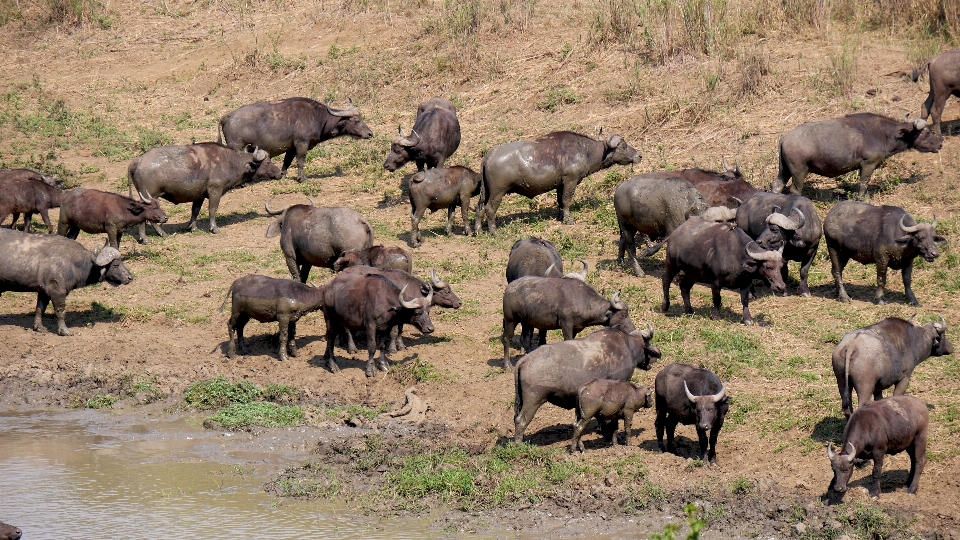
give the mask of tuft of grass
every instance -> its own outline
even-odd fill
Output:
[[[257,387],[246,381],[232,383],[220,376],[211,381],[193,383],[184,396],[187,406],[199,410],[206,410],[228,406],[234,404],[249,404],[261,397],[262,393]]]
[[[261,396],[264,400],[277,403],[294,402],[300,398],[301,392],[295,388],[281,384],[271,383],[261,389]]]
[[[432,381],[437,382],[444,380],[445,376],[434,366],[428,362],[422,360],[418,357],[411,362],[407,362],[401,365],[398,369],[394,370],[395,375],[400,383],[406,385]]]
[[[319,412],[328,419],[334,420],[343,419],[348,420],[355,417],[363,418],[367,420],[371,420],[386,411],[386,406],[381,406],[375,409],[355,404],[347,404],[349,405],[322,406]]]
[[[60,26],[74,27],[89,23],[94,23],[104,30],[113,27],[113,20],[107,15],[104,3],[97,0],[45,0],[48,22]]]
[[[738,58],[738,63],[737,72],[739,75],[735,90],[735,95],[740,99],[760,94],[763,88],[763,77],[769,74],[769,61],[765,51],[752,48],[741,52]]]
[[[462,450],[454,449],[437,453],[417,455],[405,459],[400,471],[388,474],[388,482],[392,491],[398,496],[409,499],[421,499],[429,495],[437,495],[444,501],[463,498],[472,498],[477,491],[476,480],[478,472],[470,467],[470,457]]]
[[[744,477],[738,477],[730,486],[730,490],[733,495],[747,495],[753,492],[755,488],[754,482]]]
[[[86,407],[88,408],[95,409],[108,408],[121,399],[119,397],[107,395],[98,395],[86,400]]]
[[[557,85],[548,88],[544,91],[542,100],[537,105],[537,109],[551,112],[555,112],[564,105],[577,103],[580,100],[577,94],[567,87]]]
[[[305,416],[303,411],[300,407],[279,405],[271,402],[260,402],[231,404],[223,408],[215,415],[208,419],[217,422],[226,428],[234,429],[256,425],[266,427],[286,427],[300,425],[304,422]]]

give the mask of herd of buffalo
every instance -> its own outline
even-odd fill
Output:
[[[945,239],[935,233],[936,223],[920,223],[902,208],[846,200],[835,205],[821,221],[812,202],[800,194],[808,173],[834,177],[859,169],[859,196],[865,198],[871,173],[890,156],[910,149],[934,153],[941,149],[940,117],[947,97],[960,94],[960,49],[936,57],[927,64],[931,90],[920,119],[898,121],[868,112],[803,124],[781,136],[778,175],[769,192],[745,182],[738,163],[719,172],[696,169],[652,172],[624,181],[612,198],[619,225],[619,260],[642,277],[641,261],[666,245],[662,311],[669,312],[669,287],[677,280],[686,313],[693,313],[689,295],[695,282],[712,287],[714,319],[720,316],[722,287],[740,290],[744,324],[753,323],[748,303],[758,279],[785,296],[789,261],[799,262],[799,294],[810,296],[807,278],[821,241],[825,238],[840,301],[849,302],[841,276],[849,259],[877,266],[876,303],[884,303],[887,268],[901,270],[907,301],[918,304],[910,285],[915,257],[934,262]],[[216,215],[222,195],[249,182],[283,178],[296,156],[302,183],[308,150],[333,137],[369,138],[373,134],[354,105],[342,110],[303,97],[247,105],[221,117],[217,142],[153,148],[129,163],[129,197],[79,187],[65,192],[57,179],[24,169],[0,171],[0,221],[13,214],[11,226],[0,231],[0,291],[38,293],[33,329],[46,332],[41,316],[52,300],[60,336],[72,335],[64,320],[67,295],[74,289],[104,281],[118,286],[134,280],[119,256],[121,235],[127,227],[139,226],[138,241],[146,242],[146,222],[162,236],[167,217],[157,200],[193,204],[188,228],[194,231],[203,200],[209,200],[209,231],[217,234]],[[620,418],[629,443],[632,416],[638,408],[656,407],[656,434],[660,450],[673,452],[676,424],[695,425],[699,440],[699,459],[715,464],[717,439],[731,400],[727,386],[713,372],[675,363],[658,372],[653,393],[630,382],[633,373],[661,357],[652,326],[637,330],[619,293],[606,299],[587,282],[588,267],[565,274],[560,254],[549,241],[525,237],[514,244],[507,263],[503,310],[504,369],[513,371],[515,386],[515,438],[518,442],[538,409],[545,402],[577,411],[570,451],[583,450],[581,435],[593,417],[606,440],[614,442]],[[313,202],[277,209],[264,205],[274,219],[265,236],[278,237],[292,280],[248,275],[233,282],[221,309],[232,299],[227,355],[244,352],[243,328],[250,319],[279,322],[279,360],[297,355],[296,323],[306,312],[322,311],[326,325],[326,364],[336,373],[335,343],[355,353],[354,334],[366,337],[368,377],[388,368],[387,353],[403,348],[402,327],[410,323],[425,335],[434,331],[430,307],[460,308],[461,300],[434,272],[428,282],[414,276],[411,256],[405,249],[376,245],[372,226],[360,213],[344,207],[318,207]],[[419,171],[405,178],[411,205],[411,246],[421,245],[419,224],[426,210],[448,210],[447,235],[459,205],[466,235],[481,234],[484,218],[490,234],[497,234],[496,213],[504,196],[512,192],[531,197],[556,190],[560,220],[568,223],[575,190],[584,177],[614,165],[639,163],[642,156],[619,135],[600,134],[597,138],[566,131],[499,145],[484,155],[480,173],[443,164],[459,148],[461,133],[455,104],[436,97],[421,104],[411,134],[394,138],[383,168],[392,172],[413,161]],[[922,325],[892,317],[845,335],[832,358],[846,423],[840,452],[827,448],[835,476],[830,487],[842,494],[858,460],[874,460],[872,496],[878,496],[883,456],[906,450],[912,459],[907,491],[915,494],[926,459],[927,406],[905,394],[914,367],[928,357],[953,353],[944,319]],[[95,254],[74,240],[80,231],[107,234],[105,246]],[[313,266],[333,269],[336,277],[319,288],[306,283]],[[518,323],[524,356],[513,365],[510,353]],[[30,234],[33,213],[39,213],[52,235]],[[546,331],[561,329],[564,342],[546,344]],[[468,219],[469,200],[479,194],[473,229]],[[59,207],[59,223],[54,231],[47,210]],[[576,334],[589,326],[606,327],[581,339]],[[638,261],[637,235],[648,243]],[[854,411],[851,391],[856,390],[860,406]],[[880,399],[888,387],[894,387],[894,397]],[[283,154],[282,169],[270,159]],[[24,213],[23,233],[14,227]],[[932,113],[932,130],[923,120]]]

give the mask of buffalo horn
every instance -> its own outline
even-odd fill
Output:
[[[353,106],[352,99],[350,99],[348,108],[344,110],[335,110],[331,108],[331,101],[326,101],[326,108],[328,113],[334,116],[342,117],[346,117],[353,116],[359,114],[359,111]]]
[[[926,126],[926,122],[922,119],[918,118],[914,120],[914,125],[917,131],[922,131]]]
[[[649,323],[648,324],[648,328],[649,329],[640,331],[640,335],[646,340],[648,340],[652,339],[654,334],[654,330],[653,326]]]
[[[739,206],[743,204],[743,201],[740,199],[736,197],[731,196],[731,199],[737,202]]]
[[[622,140],[622,139],[619,135],[615,135],[607,142],[607,146],[610,148],[615,148],[619,145]]]
[[[138,194],[143,202],[149,204],[152,200],[148,193],[145,195],[143,191],[137,190]]]
[[[431,279],[433,287],[437,289],[442,289],[447,287],[448,285],[446,282],[439,279],[435,271],[436,270],[431,270]]]
[[[309,196],[305,195],[306,198],[310,201],[311,205],[311,206],[316,207],[316,204],[314,200]]]
[[[853,443],[848,443],[851,449],[849,454],[848,454],[846,458],[848,462],[853,462],[856,456],[856,449]]]
[[[410,301],[406,301],[403,299],[403,295],[407,286],[405,285],[400,291],[398,297],[400,302],[402,306],[408,309],[416,309],[422,306],[420,304],[416,299]]]
[[[909,227],[904,225],[904,220],[907,215],[906,213],[901,216],[901,221],[900,219],[899,225],[902,230],[907,233],[915,233],[922,227],[918,224],[914,226]]]
[[[427,308],[431,306],[432,304],[433,290],[431,287],[431,289],[426,297],[423,301],[422,303],[422,307]]]
[[[101,267],[107,266],[115,260],[120,258],[120,252],[116,249],[112,247],[105,247],[96,255],[94,264]]]
[[[934,230],[935,233],[935,231],[937,220],[935,213],[933,216],[933,221],[931,225],[931,226]]]
[[[697,396],[694,396],[690,391],[686,382],[687,381],[683,381],[685,393],[688,398],[692,403],[696,403],[696,400]]]
[[[776,251],[769,250],[771,251],[752,252],[749,246],[757,243],[754,241],[749,242],[745,248],[748,255],[752,258],[756,260],[766,261],[767,260],[775,260],[782,257],[783,247]]]
[[[741,173],[741,169],[740,167],[738,158],[735,158],[735,167],[734,172],[738,175],[742,174]]]
[[[555,268],[555,264],[552,263],[547,269],[544,273],[544,277],[550,277],[550,275]]]
[[[577,279],[581,281],[586,281],[587,276],[589,268],[587,262],[581,259],[577,259],[583,266],[583,270],[579,273],[573,272],[569,273],[564,276],[565,277]]]
[[[726,222],[736,220],[736,210],[723,206],[715,206],[707,209],[701,216],[704,220],[716,222]]]
[[[940,318],[940,323],[934,323],[934,327],[941,333],[945,332],[947,328],[947,325],[944,318],[940,315],[937,316]]]
[[[611,305],[614,309],[621,310],[628,308],[624,303],[620,301],[620,292],[619,290],[610,298]]]
[[[265,209],[268,214],[272,216],[274,216],[282,214],[286,209],[285,207],[283,210],[275,211],[273,211],[269,206],[270,199],[265,202]]]
[[[598,132],[598,141],[604,141],[603,128],[604,127],[600,126]]]
[[[722,156],[722,164],[725,170],[729,172],[734,170],[733,167],[732,169],[726,160],[725,157],[726,156]]]
[[[828,445],[827,452],[828,458],[832,460],[836,455],[836,453],[833,449],[833,445],[831,441]]]
[[[914,321],[917,315],[916,311],[910,318],[908,321],[909,322],[914,326],[916,326],[916,324]]]
[[[726,389],[726,385],[722,384],[720,391],[716,394],[709,396],[712,400],[715,403],[719,402],[725,395]]]
[[[799,215],[795,218],[790,218],[778,212],[770,214],[767,218],[767,223],[772,223],[783,229],[794,231],[800,229],[805,223],[805,217],[799,209],[794,208],[794,213]]]

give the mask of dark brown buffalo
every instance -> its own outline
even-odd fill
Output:
[[[336,336],[346,331],[364,330],[367,338],[368,360],[365,373],[369,378],[375,375],[374,358],[378,345],[381,352],[378,364],[381,370],[388,371],[388,359],[386,355],[386,344],[389,328],[410,322],[425,334],[433,333],[434,328],[428,314],[432,303],[432,292],[425,298],[405,300],[406,288],[399,288],[384,276],[375,274],[360,274],[344,273],[336,276],[325,290],[323,312],[326,325],[326,340],[327,344],[325,356],[329,370],[335,373],[340,371],[335,361],[334,344]],[[384,335],[383,339],[377,340],[378,332]]]
[[[534,237],[518,240],[511,248],[506,269],[506,277],[508,284],[523,276],[549,277],[563,277],[563,261],[555,246],[551,242]],[[542,328],[539,332],[539,343],[546,343],[547,330]],[[521,322],[521,335],[527,334]],[[587,274],[583,274],[584,280]]]
[[[628,381],[605,379],[596,379],[579,388],[576,411],[577,419],[573,426],[574,430],[570,450],[584,452],[584,447],[581,437],[591,419],[596,417],[602,434],[607,442],[617,443],[615,436],[619,420],[623,419],[624,445],[630,445],[633,416],[637,409],[653,407],[653,400],[650,390]]]
[[[620,324],[630,325],[627,305],[619,300],[619,291],[608,300],[583,280],[584,276],[559,278],[528,276],[522,277],[508,284],[503,295],[503,325],[504,369],[511,369],[510,348],[515,328],[518,323],[523,325],[522,344],[526,352],[533,351],[532,336],[534,328],[542,330],[562,329],[564,340],[574,339],[579,332],[592,325],[613,326]],[[541,332],[539,346],[546,343],[545,334]]]
[[[851,301],[843,286],[842,273],[850,258],[862,264],[875,264],[877,273],[876,303],[883,304],[887,269],[901,270],[906,296],[909,302],[915,305],[920,305],[911,288],[914,258],[921,256],[928,262],[933,262],[940,254],[938,246],[946,243],[946,238],[936,234],[936,219],[930,224],[918,224],[904,209],[893,206],[875,206],[853,201],[841,201],[830,210],[824,220],[823,227],[832,266],[832,273],[837,285],[839,298],[843,302]]]
[[[568,410],[576,408],[579,389],[585,384],[595,379],[629,380],[636,369],[648,370],[651,362],[661,357],[661,351],[652,343],[654,332],[651,326],[644,330],[636,330],[628,318],[623,325],[602,329],[584,338],[549,344],[538,348],[518,361],[514,374],[515,388],[515,442],[522,442],[525,430],[540,407],[547,402]]]
[[[217,233],[216,216],[222,195],[248,182],[280,178],[280,171],[269,160],[265,151],[257,150],[253,152],[237,151],[217,143],[207,142],[188,145],[178,145],[153,148],[131,162],[128,168],[129,187],[131,199],[135,188],[144,202],[150,203],[153,198],[162,198],[175,204],[192,203],[191,217],[188,226],[190,232],[197,229],[196,222],[204,200],[209,199],[209,225],[211,233]],[[141,223],[139,229],[141,243],[146,240],[145,223]],[[152,226],[161,237],[166,235],[156,222]]]
[[[720,318],[721,289],[725,287],[740,289],[744,324],[752,324],[753,320],[748,307],[750,288],[754,279],[762,279],[770,284],[771,290],[781,294],[785,289],[781,274],[783,262],[782,251],[764,250],[740,228],[692,217],[670,234],[666,255],[666,269],[662,275],[663,297],[662,312],[666,313],[670,307],[669,289],[674,277],[683,272],[679,284],[686,314],[692,314],[693,310],[690,302],[690,292],[695,282],[711,286],[713,298],[713,310],[710,318]]]
[[[392,140],[390,152],[384,164],[386,171],[394,172],[410,161],[414,161],[419,171],[432,168],[443,167],[445,160],[455,152],[459,146],[461,138],[460,126],[455,105],[450,101],[437,97],[422,103],[418,109],[417,117],[410,136],[404,136],[401,128],[397,137]]]
[[[883,390],[893,386],[895,396],[905,394],[915,367],[931,356],[941,356],[953,354],[953,347],[946,335],[947,325],[941,316],[939,323],[929,323],[919,326],[903,319],[890,317],[870,326],[847,333],[835,349],[832,356],[833,369],[839,389],[844,414],[848,417],[852,414],[852,391],[856,389],[859,405],[881,399]]]
[[[342,254],[333,264],[332,269],[338,272],[348,267],[360,265],[371,266],[383,270],[401,270],[411,274],[413,266],[411,255],[405,250],[399,247],[391,246],[375,245],[358,251],[352,251]]]
[[[827,450],[834,474],[829,488],[840,494],[845,492],[854,468],[854,461],[858,459],[872,459],[874,463],[872,475],[873,483],[869,489],[870,497],[877,498],[880,494],[880,484],[883,462],[886,455],[894,455],[906,450],[911,460],[911,467],[906,482],[908,494],[917,494],[919,479],[926,463],[926,449],[929,420],[928,406],[916,397],[906,395],[892,397],[872,402],[858,408],[849,418],[844,430],[841,453],[835,453],[831,442]]]
[[[301,204],[288,207],[280,212],[269,209],[269,201],[264,205],[268,214],[279,217],[267,228],[266,237],[280,236],[280,245],[285,257],[288,269],[293,277],[305,283],[313,266],[333,268],[335,263],[343,254],[354,251],[362,251],[373,246],[374,236],[373,229],[367,220],[356,211],[342,207],[319,207]]]
[[[701,195],[708,206],[724,206],[734,209],[760,190],[746,182],[741,172],[738,161],[733,168],[723,159],[724,171],[713,171],[696,168],[674,171],[658,171],[641,175],[646,178],[665,180],[670,179],[680,179],[685,180],[695,187]]]
[[[299,182],[305,181],[305,159],[308,151],[321,142],[344,135],[367,140],[373,133],[363,120],[360,112],[350,100],[350,106],[344,110],[331,109],[329,102],[325,105],[308,98],[295,97],[277,101],[268,102],[264,101],[243,106],[220,119],[218,141],[235,150],[242,150],[251,145],[266,151],[270,158],[285,153],[282,169],[278,172],[281,178],[285,175],[293,160],[297,157]]]
[[[158,200],[153,199],[148,203],[128,198],[121,195],[92,189],[74,188],[64,193],[59,217],[58,234],[75,240],[81,231],[92,234],[107,233],[107,245],[118,249],[121,236],[126,228],[146,222],[159,224],[166,223],[168,218],[164,211],[160,208]]]
[[[72,336],[65,322],[66,298],[72,290],[105,281],[115,286],[130,283],[134,278],[121,261],[119,250],[108,246],[98,253],[90,252],[78,242],[60,236],[46,235],[33,235],[12,230],[0,229],[0,288],[0,292],[34,292],[38,293],[37,306],[33,329],[39,332],[47,332],[42,323],[42,314],[52,299],[57,319],[59,336]]]
[[[943,144],[943,138],[929,129],[923,120],[901,122],[871,113],[857,113],[841,118],[803,124],[784,134],[780,142],[780,163],[778,175],[772,186],[772,192],[782,193],[791,177],[794,183],[790,186],[791,193],[800,195],[807,173],[813,173],[832,178],[859,169],[860,186],[858,195],[862,198],[866,196],[870,176],[887,158],[912,148],[920,152],[937,153]]]
[[[539,138],[503,144],[492,149],[483,157],[481,190],[475,226],[478,235],[485,215],[490,234],[496,234],[495,216],[503,197],[509,193],[517,193],[531,198],[556,189],[559,208],[558,219],[564,222],[570,222],[569,209],[577,186],[586,177],[598,171],[617,164],[625,165],[639,163],[642,156],[618,135],[605,139],[601,131],[599,139],[565,131],[550,133]]]
[[[674,435],[677,424],[695,425],[698,436],[699,446],[698,459],[711,464],[717,464],[716,451],[717,439],[729,407],[730,397],[726,392],[726,387],[714,373],[708,370],[695,368],[686,364],[674,363],[662,369],[656,376],[655,383],[656,417],[655,425],[659,451],[675,453]],[[664,430],[666,431],[667,443],[665,448],[663,441]]]
[[[960,49],[954,49],[933,58],[924,66],[924,70],[929,70],[929,83],[930,89],[929,94],[921,110],[921,118],[926,120],[928,116],[932,116],[934,134],[941,135],[941,119],[946,101],[952,96],[960,97]],[[914,82],[918,81],[920,73],[915,71],[913,78]]]
[[[457,166],[448,168],[435,168],[413,174],[408,177],[408,189],[411,206],[411,243],[413,247],[419,247],[422,241],[419,226],[426,210],[435,211],[444,209],[448,211],[446,234],[451,235],[455,210],[459,204],[464,224],[465,236],[471,236],[472,232],[468,218],[468,209],[471,197],[479,193],[480,175],[465,167]]]
[[[8,524],[0,522],[0,540],[19,540],[22,535],[22,531],[18,528]]]
[[[279,360],[284,361],[288,360],[288,356],[297,357],[298,353],[295,340],[296,324],[299,319],[308,313],[322,309],[324,289],[310,286],[286,279],[279,279],[251,274],[235,280],[228,291],[220,310],[221,313],[232,296],[232,310],[228,324],[229,342],[227,356],[234,359],[238,347],[241,354],[245,354],[243,339],[243,331],[246,324],[252,318],[260,322],[279,322]]]
[[[812,201],[800,195],[789,195],[761,192],[743,202],[737,210],[736,218],[738,226],[742,229],[764,249],[778,249],[783,246],[783,258],[782,277],[785,283],[789,272],[788,261],[796,261],[800,263],[800,281],[799,288],[802,296],[809,297],[808,277],[809,271],[816,256],[823,233],[823,227]]]
[[[64,184],[51,177],[47,177],[25,169],[14,170],[0,171],[0,219],[0,224],[8,215],[14,214],[9,228],[13,228],[20,215],[24,213],[24,232],[30,232],[33,214],[39,212],[49,232],[54,232],[48,214],[48,209],[60,207],[63,193],[60,189]]]

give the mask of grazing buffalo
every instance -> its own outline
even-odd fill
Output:
[[[280,178],[280,171],[269,161],[267,153],[261,149],[251,152],[237,151],[216,143],[208,142],[189,145],[178,145],[153,148],[131,162],[128,168],[130,199],[136,190],[144,202],[150,203],[153,198],[162,198],[175,204],[192,203],[191,217],[188,227],[191,232],[197,229],[196,223],[204,200],[209,199],[209,225],[211,233],[217,233],[216,216],[222,196],[227,192],[248,182]],[[141,223],[139,229],[141,244],[146,240],[145,223]],[[161,237],[166,235],[156,222],[152,226]]]
[[[0,253],[5,254],[0,259],[0,292],[38,292],[37,306],[33,329],[39,332],[47,332],[42,323],[42,314],[52,299],[57,319],[59,336],[72,336],[65,322],[66,299],[71,290],[105,281],[115,286],[130,283],[134,278],[122,262],[118,250],[107,246],[98,253],[90,252],[78,242],[60,236],[42,235],[32,235],[10,230],[0,229]]]
[[[637,330],[630,323],[600,330],[584,338],[556,343],[540,347],[518,361],[514,375],[515,385],[515,442],[522,442],[524,432],[539,408],[546,402],[568,410],[576,408],[579,389],[585,384],[595,379],[629,380],[636,369],[648,370],[651,362],[661,357],[661,351],[652,343],[654,332],[651,326],[644,330]]]
[[[563,261],[555,246],[551,242],[535,237],[518,240],[512,247],[508,259],[506,270],[506,277],[508,284],[523,276],[551,277],[563,277]]]
[[[936,135],[941,135],[941,118],[945,104],[951,95],[960,98],[960,49],[954,49],[931,59],[923,68],[929,71],[929,83],[930,89],[928,97],[922,107],[921,112],[921,118],[925,120],[932,114],[933,130]],[[919,79],[920,71],[915,71],[913,77],[914,83]]]
[[[503,325],[504,369],[511,369],[510,347],[516,325],[520,322],[523,326],[521,341],[526,352],[533,351],[532,336],[534,328],[542,330],[562,329],[564,341],[572,339],[585,328],[593,325],[614,326],[619,324],[630,325],[627,305],[620,301],[618,291],[608,301],[580,277],[564,277],[560,278],[527,276],[508,283],[503,298]],[[539,345],[546,344],[546,335],[541,331]]]
[[[640,408],[649,408],[654,405],[650,389],[637,385],[630,381],[603,379],[596,379],[582,386],[578,391],[576,413],[577,417],[574,428],[570,451],[585,451],[581,438],[582,434],[590,420],[596,416],[601,431],[606,441],[617,444],[615,437],[619,420],[623,419],[624,437],[624,444],[629,446],[632,428],[632,421],[635,411]]]
[[[656,376],[655,383],[656,418],[655,425],[659,451],[675,453],[674,435],[677,424],[695,425],[699,442],[699,459],[710,464],[717,464],[716,451],[717,437],[723,425],[731,397],[726,392],[726,387],[714,373],[708,370],[695,368],[686,364],[674,363],[662,369]],[[663,441],[664,430],[666,431],[667,443],[665,448]],[[709,452],[707,435],[709,431]]]
[[[323,312],[326,325],[326,358],[328,367],[333,373],[340,372],[334,357],[334,342],[337,335],[349,330],[364,330],[367,338],[368,358],[365,375],[372,378],[375,374],[374,357],[379,344],[380,351],[379,368],[384,371],[388,371],[388,359],[386,355],[386,337],[378,341],[377,332],[384,333],[393,327],[410,322],[425,334],[433,333],[434,328],[428,314],[432,303],[432,291],[426,298],[404,299],[406,288],[399,288],[383,275],[348,273],[337,275],[325,290]]]
[[[159,224],[166,223],[168,218],[156,199],[150,199],[149,203],[136,200],[117,194],[90,189],[76,188],[65,192],[62,200],[57,233],[72,239],[76,239],[80,231],[92,234],[107,233],[107,245],[118,249],[121,236],[126,228],[146,222]]]
[[[941,316],[939,323],[928,323],[920,327],[909,321],[891,317],[870,326],[847,333],[835,349],[832,356],[833,369],[840,393],[844,415],[848,418],[852,412],[852,390],[856,390],[860,407],[874,399],[880,400],[884,389],[894,387],[894,396],[905,394],[913,372],[917,365],[931,356],[945,356],[953,353],[953,347],[946,335],[947,325]]]
[[[264,205],[268,214],[279,217],[267,228],[266,237],[271,238],[280,235],[280,243],[288,268],[293,278],[305,283],[313,266],[333,268],[335,263],[343,254],[354,251],[358,252],[369,248],[373,245],[374,235],[372,227],[366,219],[356,211],[341,207],[317,207],[313,205],[293,205],[281,211],[270,210],[269,201]]]
[[[359,265],[371,266],[383,270],[402,270],[408,273],[412,273],[412,257],[407,251],[399,247],[387,247],[380,245],[376,245],[357,251],[352,251],[342,254],[333,264],[332,269],[338,272],[348,267]]]
[[[250,274],[234,281],[227,293],[219,312],[222,312],[232,295],[232,310],[228,325],[229,342],[227,356],[234,359],[238,346],[241,354],[245,354],[243,339],[243,331],[246,324],[252,318],[260,322],[279,322],[279,360],[284,361],[288,360],[288,356],[297,357],[298,353],[295,340],[296,324],[299,319],[308,313],[322,309],[324,289],[314,287],[294,281]]]
[[[873,482],[869,489],[870,497],[877,498],[880,494],[880,484],[883,462],[886,455],[894,455],[906,450],[911,460],[911,468],[906,481],[908,494],[916,494],[923,469],[926,463],[926,449],[929,420],[928,406],[916,397],[904,395],[875,401],[860,407],[850,416],[844,430],[841,453],[835,453],[831,442],[827,450],[834,474],[829,488],[840,494],[845,492],[854,468],[854,461],[858,459],[872,459],[874,463],[872,476]]]
[[[666,238],[680,225],[692,216],[704,216],[713,221],[728,221],[735,217],[735,212],[725,207],[710,208],[701,195],[687,180],[677,177],[660,177],[660,173],[651,173],[633,178],[617,186],[614,196],[614,205],[620,230],[618,263],[622,263],[624,254],[629,254],[632,270],[637,277],[645,275],[636,260],[636,234],[646,235],[650,240]],[[663,242],[658,242],[648,248],[643,255],[650,256],[660,249]]]
[[[252,146],[265,150],[271,158],[285,153],[282,169],[278,172],[280,179],[285,175],[295,156],[298,164],[298,182],[305,182],[305,159],[308,151],[321,142],[344,135],[367,140],[372,136],[372,132],[351,100],[348,109],[342,110],[331,109],[329,102],[325,105],[308,98],[296,97],[278,101],[249,104],[223,116],[219,123],[218,141],[237,151]]]
[[[929,129],[923,120],[901,122],[871,113],[857,113],[840,118],[802,124],[782,136],[780,144],[780,163],[778,175],[772,186],[772,192],[782,192],[792,177],[793,183],[790,188],[792,193],[800,194],[807,174],[811,172],[827,177],[833,178],[858,169],[860,178],[859,195],[862,199],[866,195],[870,176],[887,158],[912,148],[920,152],[937,153],[943,144],[943,138]]]
[[[530,198],[556,189],[559,208],[558,220],[570,222],[569,210],[576,188],[585,177],[616,164],[632,164],[641,162],[641,155],[617,134],[605,140],[601,131],[599,140],[573,132],[554,132],[535,139],[507,143],[494,148],[485,155],[482,162],[482,180],[475,229],[479,235],[483,218],[485,215],[490,233],[496,235],[495,215],[503,197],[509,193],[518,193]]]
[[[799,288],[802,296],[809,297],[808,274],[817,253],[823,232],[823,226],[812,202],[805,197],[798,195],[789,195],[760,192],[743,203],[737,210],[737,225],[742,229],[762,247],[766,249],[778,249],[783,246],[783,259],[782,276],[785,283],[789,272],[787,261],[796,261],[800,263],[800,281]]]
[[[428,100],[419,106],[416,120],[410,136],[405,138],[401,128],[397,137],[392,140],[390,152],[384,164],[386,171],[394,172],[410,161],[414,161],[419,171],[432,168],[443,167],[445,160],[458,149],[461,138],[460,126],[455,105],[449,101],[438,97]]]
[[[49,232],[54,232],[49,218],[48,209],[60,207],[63,194],[61,190],[63,183],[52,177],[45,176],[25,169],[12,170],[0,171],[0,222],[6,219],[7,215],[14,214],[9,228],[14,228],[20,214],[24,214],[24,232],[30,232],[33,214],[39,212]]]
[[[883,304],[887,269],[901,270],[906,296],[909,302],[915,305],[919,305],[911,287],[914,258],[921,256],[928,262],[933,262],[940,254],[938,246],[946,243],[946,239],[935,233],[936,225],[935,215],[932,224],[919,224],[902,208],[891,206],[875,206],[853,201],[841,201],[830,210],[823,222],[824,233],[832,266],[832,273],[837,285],[839,298],[843,302],[851,302],[842,282],[842,273],[850,258],[862,264],[875,264],[877,273],[876,303]]]
[[[464,224],[464,234],[471,237],[472,232],[468,218],[468,209],[471,197],[479,193],[481,176],[467,167],[456,166],[448,168],[435,168],[416,173],[408,177],[408,189],[411,206],[411,244],[415,247],[419,247],[422,241],[419,225],[426,211],[435,211],[444,209],[448,211],[446,234],[451,237],[455,210],[459,204]]]
[[[767,281],[774,292],[781,293],[786,289],[781,274],[783,262],[782,247],[777,251],[761,249],[742,229],[693,217],[676,229],[669,237],[666,255],[666,269],[662,275],[663,295],[662,312],[666,313],[670,307],[669,289],[674,277],[683,272],[679,284],[686,314],[692,314],[693,310],[690,302],[690,291],[695,283],[707,284],[712,288],[713,306],[711,318],[716,319],[720,317],[721,297],[721,287],[739,288],[743,307],[743,320],[745,324],[752,324],[753,320],[748,307],[750,288],[755,277]]]
[[[22,531],[18,528],[8,524],[0,522],[0,540],[19,540],[22,535]]]

